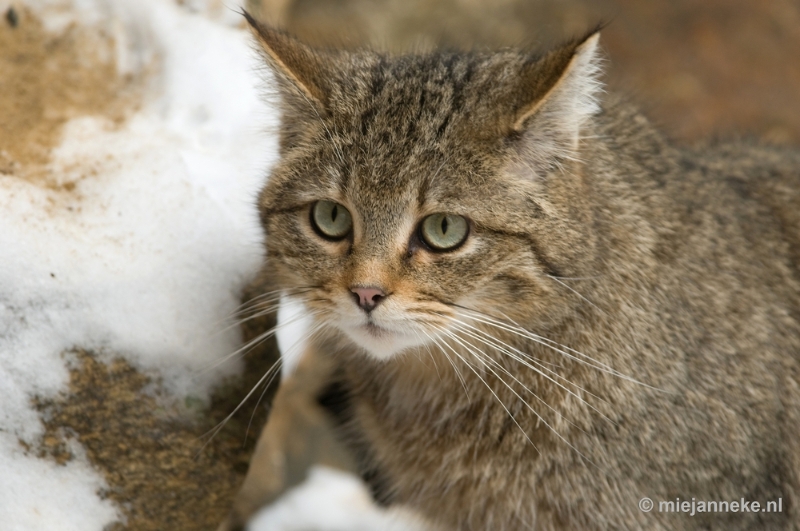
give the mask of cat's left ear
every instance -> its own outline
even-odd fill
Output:
[[[601,72],[601,59],[598,44],[600,32],[594,31],[582,39],[577,40],[551,52],[539,60],[525,66],[520,76],[521,86],[517,89],[520,96],[511,127],[513,133],[523,134],[532,144],[538,146],[539,155],[550,157],[568,156],[577,149],[580,138],[592,116],[601,110],[597,99],[603,87],[599,79]]]
[[[283,31],[262,24],[253,18],[248,12],[244,11],[243,14],[253,31],[266,61],[276,78],[284,103],[288,104],[289,110],[302,114],[319,115],[327,113],[333,73],[333,65],[336,61],[333,52],[324,52],[313,49]]]

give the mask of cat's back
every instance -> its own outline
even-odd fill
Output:
[[[715,183],[714,189],[723,193],[709,197],[715,211],[736,213],[743,217],[740,225],[751,240],[766,235],[765,230],[773,235],[772,241],[761,241],[760,245],[769,244],[773,250],[772,256],[764,256],[765,260],[786,260],[787,265],[793,269],[796,279],[800,281],[800,151],[795,148],[770,146],[757,143],[739,142],[720,143],[695,149],[687,153],[687,159],[695,162],[700,174],[695,176]]]
[[[608,183],[606,176],[596,181],[606,199],[595,200],[603,209],[635,214],[632,219],[642,218],[650,230],[650,240],[639,246],[650,250],[640,257],[648,264],[654,285],[662,284],[667,277],[703,285],[707,290],[730,294],[735,287],[754,291],[753,298],[789,308],[796,325],[800,328],[800,152],[797,148],[766,145],[755,140],[719,141],[677,148],[654,128],[635,106],[611,97],[598,121],[598,132],[607,156],[604,173],[619,181]],[[626,225],[617,217],[607,220],[609,226]],[[588,157],[593,160],[602,159],[602,152],[590,151]],[[636,252],[625,252],[631,264],[637,263]],[[621,229],[631,233],[640,232],[634,224]],[[705,297],[688,297],[702,302]],[[607,229],[609,234],[620,229]],[[615,234],[618,242],[625,239]]]
[[[800,149],[767,145],[754,141],[730,141],[709,143],[675,151],[673,169],[666,175],[664,188],[676,213],[672,246],[674,253],[666,252],[660,268],[662,274],[669,275],[673,270],[681,283],[691,283],[708,296],[692,297],[697,306],[720,325],[725,321],[742,332],[752,327],[752,338],[758,329],[781,329],[785,347],[796,361],[800,361],[800,349],[796,348],[800,330]],[[759,308],[771,318],[771,323],[750,322]],[[709,312],[712,300],[725,299],[725,303]],[[773,335],[765,340],[776,346],[783,341]],[[782,320],[786,326],[780,326],[775,320]],[[655,223],[662,221],[653,217]]]
[[[692,249],[699,257],[716,251],[729,258],[727,265],[745,283],[761,291],[761,296],[771,293],[785,306],[795,325],[800,326],[800,151],[791,148],[765,145],[755,142],[736,141],[707,144],[683,151],[679,164],[682,184],[678,196],[683,214],[683,230],[689,234],[700,233],[699,248]]]

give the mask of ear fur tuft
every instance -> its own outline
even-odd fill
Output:
[[[529,119],[540,113],[546,113],[562,121],[566,128],[573,129],[576,134],[585,121],[600,110],[597,97],[602,90],[600,78],[602,71],[598,45],[599,33],[594,32],[577,44],[567,47],[573,49],[571,56],[553,85],[548,89],[544,95],[521,110],[513,126],[515,131],[522,131]],[[547,58],[540,62],[547,63]]]
[[[520,109],[511,131],[522,135],[525,157],[540,171],[544,172],[562,159],[573,159],[581,137],[593,115],[600,111],[599,96],[604,89],[600,80],[602,60],[598,44],[599,32],[595,31],[582,40],[573,42],[548,54],[532,66],[532,73],[527,74],[539,85],[537,92],[542,95]],[[541,90],[542,79],[546,80],[546,88]]]
[[[305,107],[312,103],[318,112],[324,112],[328,103],[332,58],[302,43],[283,31],[264,25],[251,16],[246,10],[243,14],[249,24],[259,44],[264,57],[276,77],[284,96],[305,100]]]

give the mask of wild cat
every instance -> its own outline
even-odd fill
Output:
[[[367,50],[314,49],[247,16],[281,91],[280,157],[257,202],[267,237],[266,272],[283,295],[300,302],[312,321],[308,347],[333,370],[319,399],[331,412],[379,502],[411,506],[440,528],[453,530],[800,529],[800,152],[751,144],[722,142],[691,149],[673,147],[631,104],[603,93],[597,32],[538,55],[522,50],[429,53],[389,56]]]

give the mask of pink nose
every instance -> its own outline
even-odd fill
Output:
[[[379,288],[375,287],[352,287],[351,291],[355,296],[357,304],[364,310],[368,312],[374,309],[381,300],[386,297],[385,292]]]

